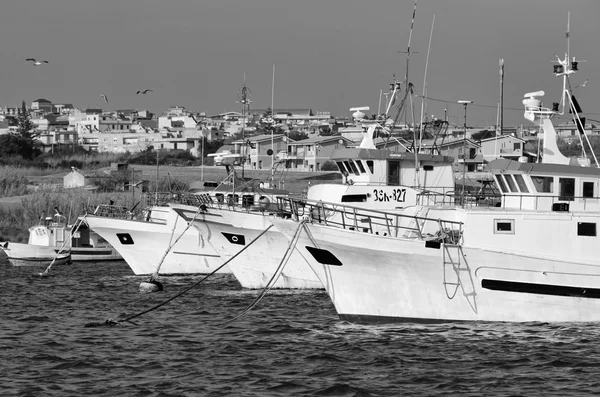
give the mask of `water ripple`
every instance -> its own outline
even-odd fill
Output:
[[[225,323],[244,310],[260,292],[242,289],[233,277],[220,274],[159,309],[135,319],[137,326],[127,323],[113,327],[83,328],[86,323],[125,318],[157,305],[200,279],[196,276],[164,278],[165,291],[157,294],[138,294],[137,289],[142,278],[133,276],[124,262],[115,262],[56,267],[54,279],[38,279],[31,277],[32,270],[0,264],[2,327],[0,334],[0,386],[3,396],[79,396],[85,394],[97,396],[229,396],[374,396],[405,395],[441,396],[520,395],[595,395],[600,393],[600,361],[599,328],[595,324],[493,323],[403,324],[367,326],[351,324],[338,319],[327,295],[322,291],[271,291],[254,310],[233,322]]]

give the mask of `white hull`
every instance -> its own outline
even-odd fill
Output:
[[[52,247],[37,246],[35,245],[9,242],[6,248],[1,248],[7,256],[10,263],[14,266],[49,266],[54,261],[53,265],[62,265],[71,263],[71,256],[70,252],[65,252],[57,254]]]
[[[224,262],[219,255],[194,228],[190,227],[165,257],[168,248],[181,234],[188,224],[172,210],[170,214],[166,224],[161,223],[92,216],[87,214],[86,221],[89,226],[119,252],[122,257],[128,264],[136,275],[147,275],[155,272],[162,258],[164,257],[159,273],[163,275],[176,274],[190,274],[209,273],[213,271]],[[218,272],[225,273],[231,273],[226,266]]]
[[[111,247],[96,247],[88,248],[76,247],[71,249],[72,260],[76,262],[89,261],[115,261],[123,259],[119,253],[115,249]]]
[[[600,261],[592,261],[576,263],[511,253],[508,246],[504,252],[462,247],[464,257],[457,246],[427,247],[423,240],[396,238],[363,233],[357,238],[357,232],[314,224],[305,224],[312,237],[303,232],[296,246],[304,254],[311,266],[318,271],[340,317],[346,320],[360,322],[421,321],[452,321],[577,322],[600,321]],[[306,246],[319,248],[331,252],[341,265],[320,264],[307,250]],[[273,219],[274,224],[289,235],[297,226],[296,222],[278,219]],[[449,255],[453,258],[444,260],[444,255]]]
[[[251,212],[214,208],[208,208],[206,213],[200,215],[195,219],[194,225],[201,235],[205,237],[225,261],[229,260],[245,246],[249,244],[271,225],[268,216],[257,212]],[[228,266],[243,288],[258,289],[266,287],[282,261],[289,244],[287,238],[274,228],[271,228],[242,253],[231,261]],[[271,288],[294,289],[323,289],[322,285],[318,278],[302,257],[295,251],[291,255],[280,276]],[[172,204],[171,206],[184,214],[186,218],[191,219],[196,212],[196,207]]]

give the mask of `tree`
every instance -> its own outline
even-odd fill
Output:
[[[300,131],[290,131],[288,132],[288,136],[291,140],[296,141],[298,141],[303,140],[308,138],[308,134]]]
[[[21,151],[19,154],[24,158],[30,159],[39,154],[39,151],[36,147],[39,143],[34,132],[35,125],[31,122],[29,110],[27,109],[25,101],[22,101],[21,109],[18,109],[17,126],[16,136],[20,139],[21,143],[20,142]]]
[[[494,131],[486,130],[482,130],[472,134],[471,138],[475,141],[479,141],[496,136],[496,132]]]
[[[28,149],[24,140],[17,134],[6,134],[4,135],[0,135],[0,157],[4,158],[8,157],[17,156],[21,156],[25,158],[24,153],[26,153]]]

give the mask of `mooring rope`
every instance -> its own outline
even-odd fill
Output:
[[[301,221],[293,237],[290,242],[286,251],[280,263],[275,271],[273,275],[261,292],[253,301],[250,305],[247,306],[244,310],[234,317],[220,324],[221,325],[225,325],[230,323],[238,319],[247,313],[255,307],[262,299],[273,287],[279,278],[282,273],[285,266],[291,257],[291,253],[295,247],[300,236],[300,232],[303,228],[305,221]]]
[[[274,226],[271,224],[263,231],[233,256],[213,271],[186,289],[163,302],[139,313],[121,320],[115,321],[111,319],[106,320],[104,323],[100,323],[94,322],[85,324],[85,327],[111,326],[118,325],[123,322],[129,322],[135,325],[137,325],[130,320],[139,317],[163,306],[186,293],[213,275],[229,263],[243,252]]]
[[[49,265],[44,271],[44,272],[37,274],[40,276],[47,276],[51,268],[60,254],[61,254],[67,245],[67,244],[71,242],[73,235],[77,232],[79,228],[83,223],[86,217],[86,215],[85,214],[82,218],[78,218],[78,220],[72,229],[68,236],[63,243],[60,249],[57,251],[55,256]]]
[[[150,276],[150,281],[155,281],[158,279],[159,271],[166,257],[171,250],[183,236],[187,231],[193,224],[199,214],[205,211],[205,207],[199,206],[197,211],[194,215],[192,219],[188,222],[187,226],[180,235],[176,238],[175,242],[171,244],[175,231],[178,220],[180,216],[179,213],[174,224],[170,239],[169,245],[166,251],[160,261],[154,273]]]

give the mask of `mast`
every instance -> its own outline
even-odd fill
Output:
[[[274,93],[275,71],[275,64],[273,64],[272,79],[271,102],[271,110],[272,114],[271,115],[273,122],[271,130],[271,151],[272,149],[271,158],[271,176],[273,180],[273,178],[274,172],[273,168],[274,164],[274,154],[275,150],[274,143],[275,118],[274,105]],[[273,183],[272,179],[271,183]]]
[[[427,82],[426,84],[428,66],[430,51],[432,36],[435,19],[435,13],[433,17],[431,29],[430,34],[427,54],[424,75],[424,81],[422,93],[421,104],[420,128],[419,147],[419,151],[422,147],[423,131],[423,126],[424,106],[424,102],[427,95]]]
[[[499,104],[500,110],[500,135],[502,135],[503,131],[503,96],[504,74],[504,59],[500,57],[499,62],[500,72],[500,106]]]
[[[249,99],[250,95],[250,91],[246,84],[246,73],[244,73],[244,81],[243,86],[238,92],[238,96],[239,100],[236,102],[241,103],[242,107],[242,127],[241,131],[242,137],[242,153],[243,158],[241,163],[242,169],[242,178],[244,178],[244,164],[246,160],[247,152],[247,144],[245,140],[245,130],[247,113],[247,109],[251,101]]]
[[[417,0],[415,0],[412,17],[408,43],[406,54],[405,82],[405,98],[410,94],[409,90],[411,89],[409,84],[408,77],[409,66],[410,56],[412,53],[410,49],[411,45],[413,31],[417,5]],[[415,160],[415,174],[413,186],[419,186],[419,169],[418,150],[416,147],[416,133],[414,123],[414,114],[413,117],[413,144]],[[403,110],[405,117],[404,116],[405,122],[408,125],[408,121],[406,115],[406,106]],[[411,98],[411,114],[412,112],[412,96]]]

